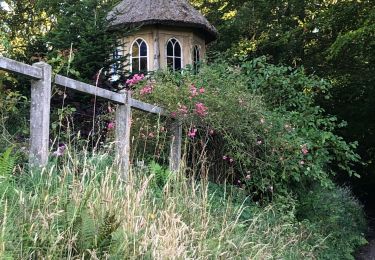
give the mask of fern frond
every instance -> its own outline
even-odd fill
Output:
[[[5,177],[9,177],[12,173],[15,166],[16,165],[17,157],[16,155],[12,155],[13,147],[9,147],[5,152],[0,155],[0,176]]]

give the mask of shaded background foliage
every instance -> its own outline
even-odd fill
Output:
[[[356,169],[363,178],[359,179],[339,178],[341,182],[350,182],[357,194],[369,205],[375,201],[374,187],[375,183],[375,169],[374,158],[375,138],[374,134],[375,122],[372,118],[374,111],[375,95],[374,91],[375,73],[375,2],[368,0],[363,1],[351,0],[336,1],[326,0],[314,0],[310,1],[292,0],[271,1],[263,0],[231,1],[192,0],[193,4],[202,10],[220,31],[220,39],[210,47],[212,51],[223,53],[234,63],[239,63],[244,60],[249,60],[260,55],[266,55],[270,61],[276,64],[284,64],[294,67],[303,66],[309,74],[314,74],[327,79],[332,83],[333,87],[330,91],[332,98],[328,100],[322,96],[319,102],[328,114],[337,115],[338,119],[348,121],[348,127],[337,130],[339,134],[344,136],[347,140],[359,142],[358,151],[366,164],[357,164]]]

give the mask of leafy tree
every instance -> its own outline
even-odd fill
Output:
[[[374,137],[375,122],[369,119],[374,111],[373,105],[375,100],[374,86],[375,50],[374,38],[375,10],[375,2],[368,0],[363,1],[349,0],[338,1],[322,0],[303,1],[291,0],[272,1],[262,0],[247,0],[234,6],[235,16],[215,24],[221,32],[221,39],[210,49],[226,53],[228,58],[236,63],[263,55],[268,56],[270,61],[277,64],[282,63],[293,67],[304,66],[307,73],[318,75],[327,79],[332,83],[333,87],[330,91],[332,98],[328,100],[321,96],[320,103],[328,113],[337,115],[339,120],[344,120],[348,122],[349,127],[338,130],[340,134],[351,141],[359,140],[358,150],[368,166],[356,165],[363,176],[368,175],[363,184],[373,185],[375,177],[370,177],[375,168],[374,161],[375,135]],[[203,1],[208,5],[209,1]]]

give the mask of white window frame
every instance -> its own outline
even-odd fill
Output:
[[[173,60],[173,71],[176,71],[175,66],[175,58],[180,58],[181,60],[181,71],[183,68],[183,51],[183,47],[181,43],[176,37],[171,37],[173,38],[168,39],[165,46],[166,64],[167,69],[168,67],[168,58],[172,58]],[[173,56],[169,56],[168,53],[168,43],[173,40],[174,40],[177,42],[173,44]],[[175,56],[175,44],[178,43],[180,47],[181,51],[181,56],[179,57]]]
[[[139,62],[139,71],[141,71],[140,68],[141,65],[140,60],[142,58],[146,58],[147,62],[147,67],[145,72],[148,72],[149,70],[149,55],[150,51],[149,46],[147,42],[147,41],[140,37],[137,37],[132,43],[130,49],[130,71],[133,72],[133,58],[138,58]],[[140,53],[141,52],[140,45],[140,44],[136,41],[141,40],[146,44],[147,52],[147,56],[141,56]],[[135,43],[137,43],[139,50],[138,56],[134,57],[133,56],[133,47]]]

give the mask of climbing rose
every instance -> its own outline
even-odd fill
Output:
[[[188,114],[188,110],[187,106],[183,105],[179,105],[179,106],[178,110],[180,114],[184,115]]]
[[[153,86],[151,85],[147,85],[143,87],[140,91],[140,95],[144,95],[151,94],[153,91]]]
[[[303,155],[307,155],[309,151],[308,152],[307,145],[305,144],[303,145],[301,145],[301,152]]]
[[[193,138],[196,136],[197,129],[193,128],[194,129],[190,129],[190,131],[188,133],[188,137]]]
[[[115,128],[115,123],[114,122],[110,122],[109,124],[108,122],[107,129],[110,130],[111,130]]]
[[[202,117],[207,115],[207,111],[208,109],[204,104],[199,102],[200,103],[196,103],[195,107],[195,111],[197,115],[202,116]]]
[[[197,96],[198,95],[197,88],[193,85],[191,85],[190,88],[191,98]]]
[[[126,83],[127,85],[132,86],[136,85],[139,82],[144,79],[144,74],[135,74],[132,78],[127,80]]]

